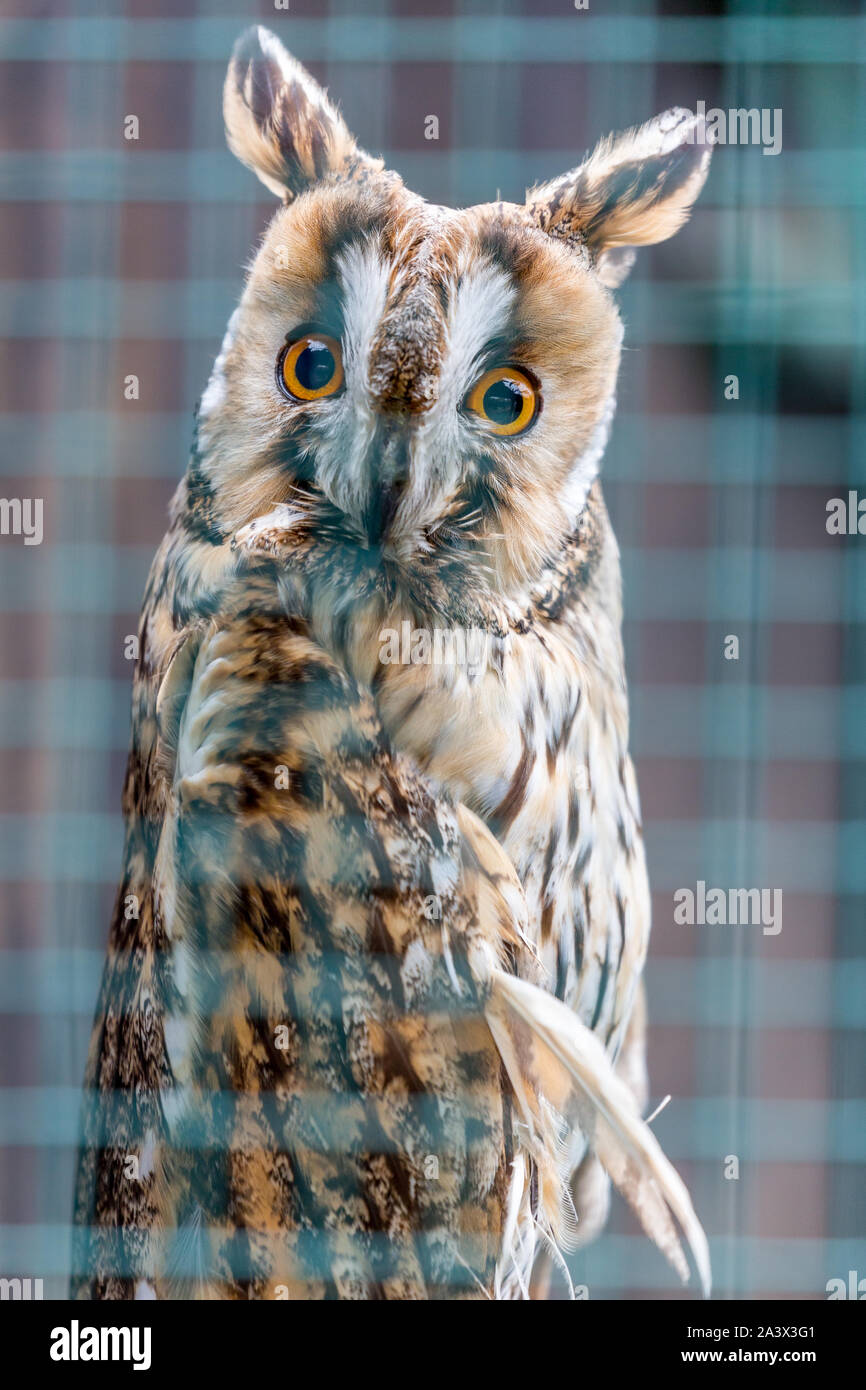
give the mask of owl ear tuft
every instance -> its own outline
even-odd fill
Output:
[[[258,25],[247,30],[236,43],[225,80],[223,105],[228,147],[277,196],[288,202],[309,186],[329,176],[356,178],[364,171],[380,169],[383,164],[362,152],[323,90],[300,64],[290,55],[273,33]]]
[[[653,244],[671,237],[687,219],[707,176],[712,145],[703,118],[681,108],[672,108],[640,127],[603,139],[579,167],[529,192],[527,208],[542,229],[552,236],[588,248],[602,282],[615,287],[627,274],[634,256],[624,248]]]

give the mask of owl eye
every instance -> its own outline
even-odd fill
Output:
[[[466,406],[485,421],[494,433],[501,436],[512,436],[523,432],[534,420],[538,411],[539,397],[537,389],[524,372],[513,366],[505,366],[491,369],[483,374],[466,398]]]
[[[282,350],[277,361],[277,378],[283,390],[294,399],[309,401],[337,394],[343,383],[342,353],[339,341],[327,335],[310,331],[289,342]]]

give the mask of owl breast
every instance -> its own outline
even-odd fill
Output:
[[[512,860],[525,890],[532,938],[546,972],[548,987],[574,1009],[616,1055],[621,1043],[646,955],[650,921],[649,898],[636,781],[628,750],[628,706],[619,628],[618,555],[610,532],[605,560],[596,567],[591,586],[570,598],[552,620],[542,607],[532,606],[500,629],[461,635],[430,631],[427,644],[399,642],[370,674],[369,649],[376,623],[359,622],[355,632],[365,634],[365,674],[373,683],[382,721],[395,747],[408,755],[442,787],[486,821]]]

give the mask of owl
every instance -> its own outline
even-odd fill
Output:
[[[710,152],[700,122],[680,108],[600,144],[576,169],[531,191],[522,205],[499,202],[456,211],[426,203],[358,145],[325,94],[269,31],[255,27],[237,43],[225,81],[224,110],[229,147],[279,199],[198,409],[194,446],[144,596],[125,797],[125,859],[88,1061],[76,1202],[75,1296],[99,1299],[458,1299],[544,1297],[554,1270],[568,1286],[565,1252],[602,1228],[612,1180],[684,1280],[690,1255],[705,1292],[709,1286],[708,1246],[684,1185],[640,1116],[645,1100],[643,973],[649,927],[649,898],[635,776],[629,757],[618,552],[599,487],[623,332],[613,294],[638,246],[663,241],[684,223],[705,179]]]

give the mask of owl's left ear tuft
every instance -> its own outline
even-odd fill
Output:
[[[336,109],[309,73],[290,55],[273,33],[259,25],[248,29],[236,43],[225,81],[223,104],[227,141],[232,152],[277,196],[288,202],[309,186],[329,176],[353,178],[382,167],[381,161],[374,160],[359,148]]]
[[[682,108],[672,108],[642,126],[602,140],[579,167],[527,194],[527,208],[540,227],[551,236],[588,249],[602,282],[614,286],[627,275],[634,255],[624,248],[658,243],[672,236],[687,219],[708,174],[711,146],[703,119]]]

